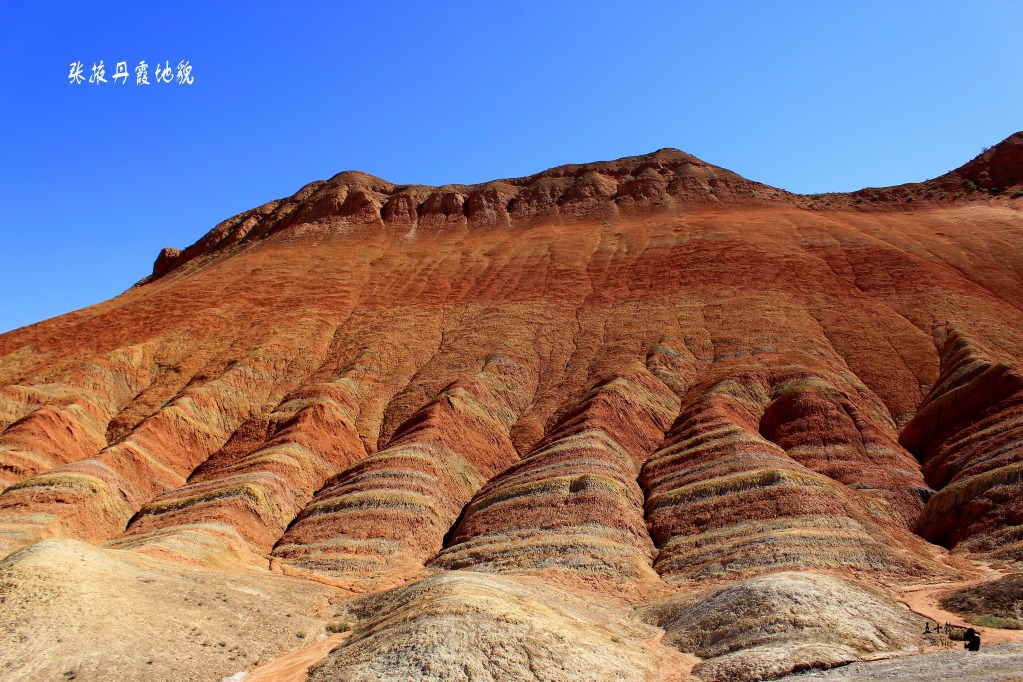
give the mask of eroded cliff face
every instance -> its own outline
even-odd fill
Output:
[[[264,578],[275,609],[292,589],[310,616],[316,589],[333,599],[321,618],[347,618],[355,634],[316,668],[315,679],[443,678],[464,663],[483,679],[559,679],[558,661],[600,678],[683,679],[699,656],[698,674],[727,678],[741,668],[777,675],[819,659],[832,663],[912,646],[918,621],[891,598],[901,585],[959,578],[967,555],[1023,563],[1023,165],[1021,132],[961,168],[927,183],[820,197],[791,196],[674,150],[471,186],[399,186],[351,171],[225,221],[188,249],[162,251],[150,278],[113,300],[0,336],[0,511],[1,595],[32,613],[46,558],[73,555],[90,567],[83,580],[102,581],[120,565],[172,585],[190,575],[206,595],[232,575],[246,575],[245,590]],[[0,646],[4,676],[28,680],[81,660],[80,633],[40,645],[46,610],[39,607],[26,637]],[[251,668],[255,659],[204,654],[129,665],[124,679],[185,679]],[[775,604],[804,598],[828,582],[813,646],[800,648]],[[747,637],[732,633],[727,647],[707,646],[683,612],[720,628],[720,605],[739,598],[766,606],[743,614]],[[276,624],[257,647],[263,660],[296,644]],[[121,634],[142,649],[166,645],[143,629]],[[169,608],[168,632],[185,632],[189,616]],[[100,623],[106,606],[91,601],[81,617]],[[119,589],[125,600],[152,598],[127,582]],[[442,644],[430,638],[441,623],[452,635]],[[520,634],[514,646],[497,646],[504,631]],[[851,620],[849,603],[874,605]],[[389,655],[397,641],[412,658]],[[106,674],[82,663],[82,676]]]

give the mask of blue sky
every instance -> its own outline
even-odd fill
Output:
[[[0,1],[0,332],[110,298],[146,275],[162,246],[185,247],[227,217],[347,169],[361,169],[397,183],[468,183],[530,174],[558,164],[602,160],[674,146],[745,176],[796,192],[837,191],[923,180],[954,168],[1023,127],[1023,2],[823,2],[597,2],[289,2],[57,3]],[[191,64],[192,85],[155,83],[155,63]],[[107,83],[69,83],[70,63],[82,61],[85,77],[103,59]],[[134,68],[141,59],[149,63],[149,86],[135,85]],[[111,80],[118,61],[126,61],[132,74],[126,83]]]

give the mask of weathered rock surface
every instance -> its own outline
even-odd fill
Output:
[[[1023,132],[947,175],[920,184],[802,197],[749,181],[675,150],[474,185],[400,186],[351,170],[226,220],[189,248],[163,250],[150,277],[115,299],[0,336],[0,553],[5,571],[37,571],[42,582],[68,583],[58,563],[71,558],[177,589],[178,581],[263,580],[345,600],[367,593],[354,635],[316,670],[318,677],[442,679],[684,679],[703,655],[697,675],[749,678],[902,649],[914,620],[887,598],[906,584],[958,580],[971,552],[1009,565],[1023,561]],[[12,650],[42,676],[80,670],[79,679],[102,679],[98,652],[52,642],[41,624],[55,615],[44,592],[18,577],[3,595],[34,623]],[[141,629],[124,643],[103,644],[129,677],[146,678],[144,657],[173,644]],[[136,594],[129,578],[116,578],[84,609],[82,638],[121,612],[115,593]],[[802,646],[772,603],[820,603],[812,643]],[[217,657],[166,660],[167,680],[230,673]],[[736,597],[750,602],[742,621],[766,638],[734,638],[720,621]],[[644,625],[632,613],[652,603],[688,616]],[[725,652],[695,640],[694,622],[730,642]],[[297,598],[294,617],[315,615],[312,599]],[[218,615],[210,627],[225,634],[233,626]]]
[[[777,433],[775,425],[797,387],[818,384],[824,393],[837,392],[850,402],[855,388],[842,393],[837,376],[831,384],[818,377],[792,377],[788,370],[779,379],[751,369],[706,386],[693,404],[685,407],[665,445],[647,460],[641,480],[648,493],[646,504],[651,533],[660,549],[654,568],[668,579],[677,582],[749,575],[767,570],[806,568],[847,571],[882,582],[900,582],[910,577],[929,578],[948,574],[948,568],[932,560],[926,548],[907,532],[905,515],[918,510],[920,505],[887,503],[888,494],[875,494],[879,484],[870,482],[878,473],[873,462],[889,463],[894,494],[904,494],[920,503],[916,490],[925,489],[922,477],[901,468],[913,463],[890,438],[867,454],[864,435],[884,432],[866,418],[868,407],[858,412],[859,430],[854,430],[863,453],[841,442],[848,439],[842,427],[809,431],[817,440],[832,438],[837,446],[809,448],[797,440],[792,454],[763,436]],[[801,418],[785,422],[799,436],[808,432]]]
[[[995,352],[961,334],[953,332],[948,335],[942,357],[942,372],[937,383],[903,433],[903,441],[920,454],[924,472],[933,487],[939,489],[916,522],[915,529],[923,537],[948,547],[959,547],[1000,559],[1023,562],[1023,369],[1016,358]]]
[[[924,653],[913,656],[857,663],[827,671],[811,671],[781,678],[789,682],[849,682],[865,680],[908,682],[930,682],[937,675],[963,682],[1005,682],[1019,679],[1019,672],[1023,667],[1023,644],[1002,644],[993,646],[983,646],[979,652],[965,652],[958,647],[947,651]]]
[[[425,562],[441,548],[444,537],[466,503],[485,481],[518,456],[508,434],[535,386],[531,364],[507,351],[490,354],[482,371],[470,379],[454,383],[415,415],[399,430],[388,447],[342,472],[305,508],[273,551],[277,567],[288,573],[324,579],[341,586],[374,589],[409,577],[422,569]]]
[[[479,571],[543,573],[551,579],[613,588],[617,583],[658,582],[651,565],[656,552],[643,520],[643,493],[636,481],[641,464],[660,441],[678,409],[678,397],[642,367],[597,386],[535,450],[491,480],[466,506],[446,548],[430,565],[448,569],[467,567]]]
[[[804,667],[831,667],[883,653],[898,652],[922,644],[923,619],[905,609],[880,592],[846,580],[814,573],[798,572],[778,572],[743,581],[712,592],[673,598],[646,607],[644,616],[667,632],[663,643],[680,650],[694,652],[704,660],[695,670],[701,679],[744,680],[770,679]]]
[[[374,603],[357,606],[358,610],[375,614],[357,626],[352,635],[312,670],[309,679],[316,682],[341,679],[353,681],[386,680],[479,680],[488,682],[530,680],[544,681],[617,679],[635,682],[660,679],[660,670],[672,659],[655,641],[660,633],[656,629],[572,594],[538,584],[460,571],[427,579],[374,598]]]

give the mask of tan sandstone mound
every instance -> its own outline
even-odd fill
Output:
[[[800,669],[825,668],[914,647],[922,643],[923,619],[901,607],[881,592],[837,577],[805,572],[779,572],[747,580],[707,593],[671,599],[647,607],[645,616],[668,632],[663,643],[683,651],[691,651],[705,659],[694,671],[704,680],[757,680],[775,677]]]
[[[581,598],[540,584],[466,572],[457,572],[430,578],[374,598],[372,603],[355,607],[374,614],[309,674],[314,682],[343,679],[358,682],[373,680],[478,680],[487,682],[529,680],[544,681],[618,679],[625,681],[655,680],[666,653],[651,645],[659,631]]]

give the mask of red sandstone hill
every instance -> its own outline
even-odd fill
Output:
[[[922,620],[892,600],[906,584],[968,579],[971,557],[1023,569],[1023,133],[1017,133],[957,170],[922,184],[803,197],[750,181],[676,150],[594,164],[562,166],[533,176],[476,185],[402,186],[350,171],[229,219],[185,250],[164,249],[151,276],[115,299],[0,336],[0,557],[0,599],[5,602],[0,677],[46,680],[71,671],[79,679],[216,679],[256,666],[314,634],[324,618],[353,633],[314,669],[312,679],[686,679],[693,662],[703,679],[755,679],[919,646]]]

